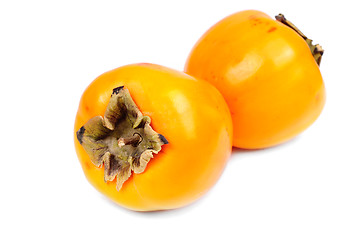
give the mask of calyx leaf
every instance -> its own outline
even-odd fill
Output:
[[[164,136],[154,131],[150,125],[151,119],[147,116],[143,116],[131,97],[129,91],[121,86],[113,90],[110,100],[105,112],[104,117],[98,116],[92,118],[77,131],[77,139],[91,159],[92,163],[98,167],[104,166],[104,181],[112,181],[117,178],[116,189],[120,190],[124,182],[131,176],[132,172],[137,174],[143,172],[151,158],[161,150],[161,145],[169,143]]]

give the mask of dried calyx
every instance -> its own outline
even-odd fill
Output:
[[[155,132],[150,125],[151,119],[147,116],[143,116],[129,94],[129,91],[121,86],[113,90],[110,100],[105,112],[104,117],[100,116],[94,117],[78,130],[77,135],[78,140],[94,164],[98,167],[104,165],[104,181],[113,181],[117,176],[117,182],[116,189],[120,190],[124,182],[131,176],[132,172],[137,173],[142,173],[145,169],[149,160],[153,157],[153,153],[157,154],[161,150],[161,146],[168,143],[164,136]]]
[[[305,40],[309,47],[314,58],[318,65],[319,67],[321,60],[322,56],[324,52],[323,48],[319,44],[313,45],[312,40],[306,37],[295,25],[285,18],[283,14],[277,14],[279,15],[275,16],[276,20],[291,28],[295,31]]]

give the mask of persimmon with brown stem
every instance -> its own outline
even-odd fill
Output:
[[[85,174],[90,183],[101,192],[115,202],[127,208],[138,211],[151,211],[178,208],[189,204],[201,197],[214,185],[220,176],[230,155],[232,146],[232,123],[229,110],[222,96],[217,89],[205,81],[199,80],[184,73],[154,64],[133,64],[118,68],[103,74],[93,81],[82,95],[76,118],[74,135],[76,151]]]
[[[220,21],[209,29],[197,42],[189,56],[185,68],[185,72],[191,75],[209,82],[215,86],[223,95],[230,109],[233,121],[233,143],[235,147],[250,149],[264,148],[274,146],[293,138],[307,128],[318,118],[325,104],[325,88],[319,66],[323,53],[321,46],[312,44],[312,40],[308,38],[281,14],[276,17],[276,21],[261,11],[248,10],[233,14]]]

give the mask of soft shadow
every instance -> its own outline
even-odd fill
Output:
[[[234,147],[232,149],[232,155],[239,156],[237,155],[242,155],[255,154],[273,151],[276,151],[280,149],[288,147],[296,143],[300,137],[301,136],[298,136],[294,138],[283,143],[272,147],[259,149],[245,149]]]
[[[267,150],[268,149],[245,149],[234,147],[232,147],[232,154],[243,153],[259,152]]]
[[[113,206],[113,208],[124,213],[129,214],[137,215],[141,217],[147,217],[151,218],[156,217],[161,218],[159,217],[174,216],[178,216],[178,214],[186,214],[199,207],[197,205],[202,203],[203,199],[207,197],[208,193],[207,193],[194,202],[188,205],[179,208],[166,210],[146,211],[137,211],[131,210],[121,206],[115,202],[103,195],[103,194],[99,193],[100,196],[103,200],[104,201]]]

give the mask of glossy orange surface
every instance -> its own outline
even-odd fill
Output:
[[[87,179],[97,189],[115,202],[129,209],[140,211],[149,211],[178,208],[191,203],[203,195],[216,183],[222,172],[231,153],[232,141],[232,124],[229,110],[221,94],[211,85],[205,81],[198,80],[186,74],[160,66],[151,64],[134,64],[118,68],[103,74],[93,81],[84,92],[79,105],[74,131],[76,151]],[[151,125],[155,131],[165,136],[170,143],[162,146],[162,150],[149,162],[145,171],[140,174],[133,174],[124,184],[120,191],[116,191],[116,180],[109,182],[104,182],[104,170],[93,165],[88,156],[76,138],[76,131],[91,118],[98,115],[103,115],[110,98],[113,88],[123,86],[128,89],[133,99],[143,114],[151,118]]]
[[[292,138],[304,130],[314,122],[322,111],[325,101],[325,89],[322,76],[307,44],[294,30],[258,11],[250,10],[236,13],[220,21],[207,31],[198,41],[190,54],[185,67],[185,72],[193,76],[206,80],[215,86],[223,95],[230,109],[233,121],[233,143],[235,147],[250,149],[265,148],[279,144]]]

